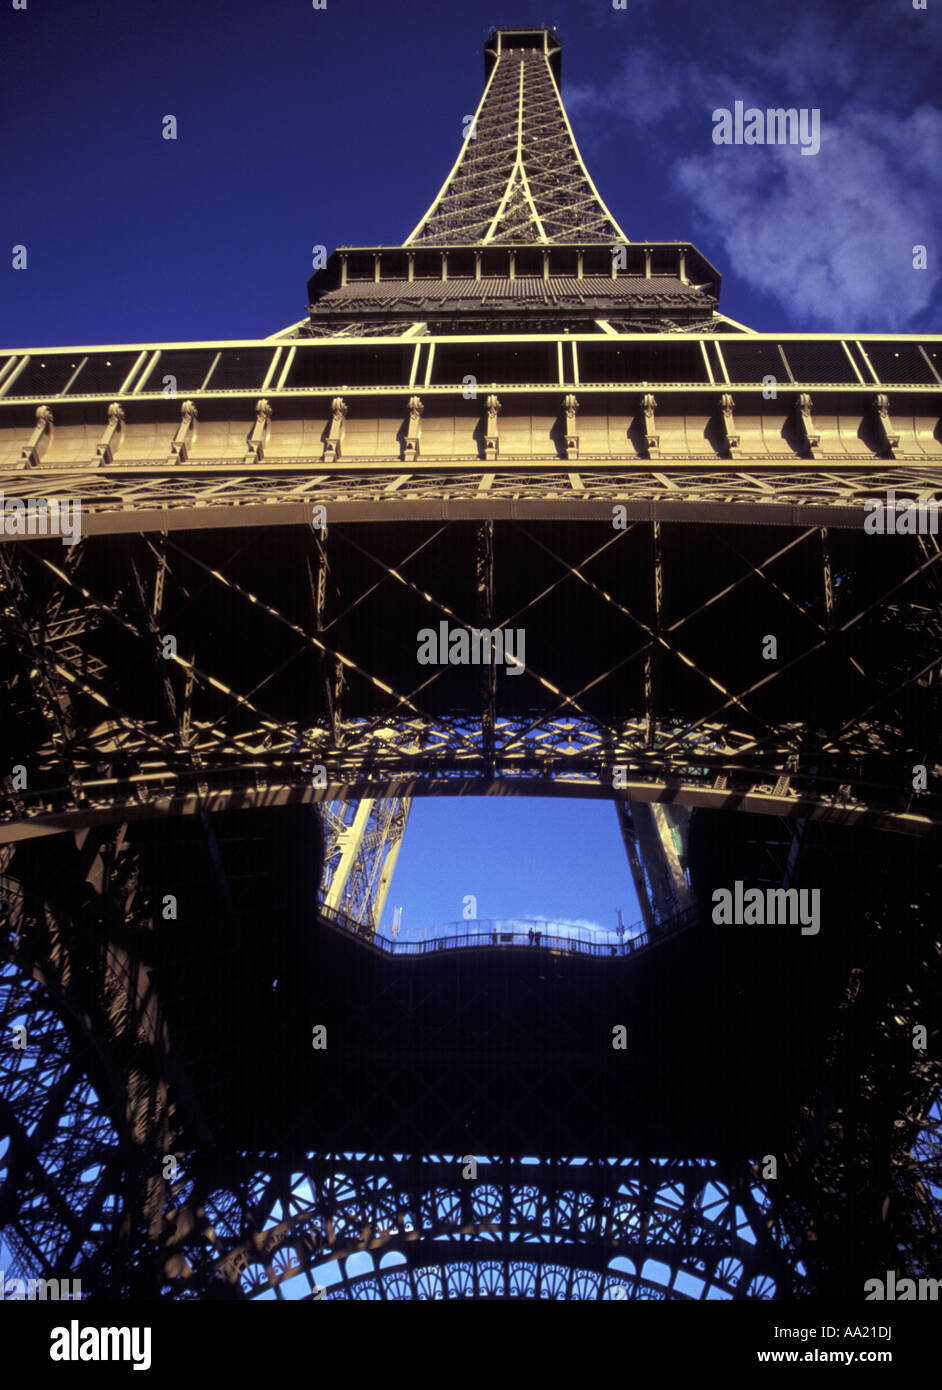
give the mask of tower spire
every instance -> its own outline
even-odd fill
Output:
[[[404,244],[451,245],[586,243],[626,243],[627,238],[601,199],[580,154],[559,92],[560,43],[551,29],[522,30],[495,30],[485,47],[486,87],[457,159],[438,195]]]

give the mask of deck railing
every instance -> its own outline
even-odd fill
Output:
[[[318,916],[327,926],[351,936],[384,953],[398,957],[432,955],[451,950],[478,949],[507,949],[542,950],[560,954],[609,958],[625,958],[691,926],[696,919],[696,910],[692,907],[659,924],[653,938],[641,924],[627,930],[624,937],[616,941],[600,941],[581,938],[566,930],[566,924],[519,919],[481,919],[444,924],[428,929],[429,935],[422,940],[401,940],[389,937],[353,920],[341,911],[319,905]]]

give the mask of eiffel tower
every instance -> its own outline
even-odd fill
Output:
[[[340,247],[314,269],[306,318],[262,340],[20,350],[0,358],[2,745],[0,820],[0,1218],[9,1278],[79,1277],[91,1296],[226,1299],[860,1299],[867,1276],[940,1274],[938,858],[940,579],[932,506],[942,479],[940,337],[756,333],[719,312],[720,274],[691,243],[630,241],[601,199],[578,150],[560,95],[561,44],[551,29],[497,30],[485,45],[485,91],[442,190],[402,246]],[[491,794],[605,799],[613,802],[645,922],[619,950],[482,928],[421,943],[397,941],[382,919],[414,796]],[[819,928],[717,924],[714,895],[739,883],[763,893],[820,894]],[[892,534],[870,534],[876,498]]]

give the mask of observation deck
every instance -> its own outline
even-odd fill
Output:
[[[692,926],[696,920],[696,909],[689,909],[658,925],[652,935],[641,922],[626,928],[623,936],[566,922],[512,918],[476,919],[439,924],[416,930],[405,938],[386,934],[390,929],[374,930],[337,909],[319,905],[318,914],[324,924],[388,956],[413,957],[449,951],[474,949],[544,951],[556,955],[622,958],[634,955]]]

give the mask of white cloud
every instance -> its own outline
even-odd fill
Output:
[[[659,60],[656,50],[650,47],[635,47],[615,77],[607,81],[567,85],[564,96],[567,112],[571,115],[611,114],[644,124],[657,123],[670,111],[680,107],[684,100],[684,81],[690,72],[664,66]]]
[[[924,105],[905,118],[882,112],[850,112],[830,123],[822,116],[822,142],[819,154],[805,158],[795,146],[719,146],[674,162],[672,182],[689,200],[696,218],[720,241],[737,275],[757,290],[775,297],[810,324],[861,331],[902,331],[927,310],[939,290],[939,260],[930,210],[942,205],[942,111]],[[928,270],[913,270],[913,246],[928,245]]]
[[[942,41],[929,27],[888,16],[879,1],[864,3],[851,16],[833,17],[822,11],[796,16],[784,35],[780,17],[751,16],[749,42],[724,45],[724,66],[682,58],[660,41],[635,46],[610,80],[567,88],[567,105],[593,139],[604,133],[621,142],[640,127],[651,168],[687,200],[692,216],[684,233],[711,244],[703,248],[725,267],[760,292],[777,300],[805,325],[835,330],[912,331],[922,326],[940,294],[939,247],[935,234],[942,197],[942,112],[934,105],[915,103],[918,76]],[[712,145],[713,110],[733,107],[736,100],[759,107],[817,108],[821,113],[822,147],[815,156],[801,156],[798,147]],[[913,269],[913,246],[928,246],[928,270]],[[726,16],[729,26],[740,22],[734,7]]]
[[[519,920],[526,922],[541,923],[552,923],[561,927],[582,928],[595,932],[608,934],[614,930],[614,926],[605,926],[593,920],[585,919],[572,919],[552,917],[541,914],[531,914]]]

